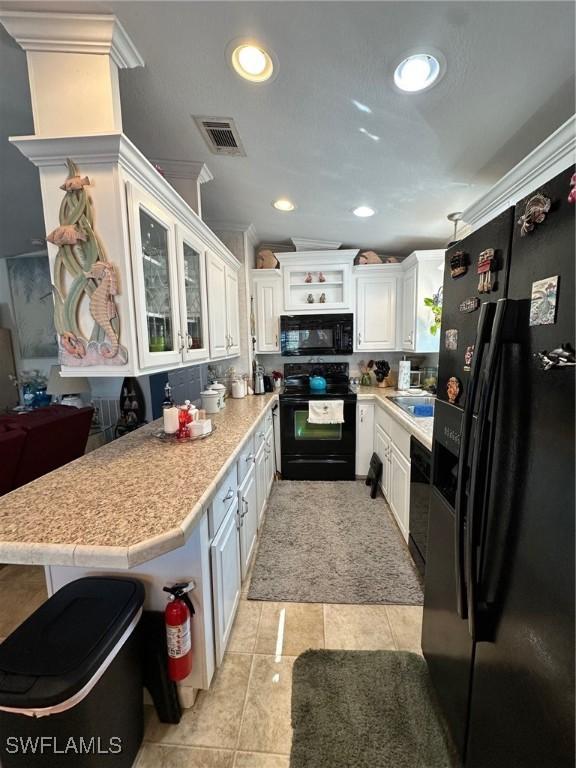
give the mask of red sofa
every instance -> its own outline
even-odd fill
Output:
[[[4,494],[29,482],[83,455],[88,437],[93,413],[92,407],[78,409],[70,406],[53,405],[17,415],[0,415],[0,494]]]

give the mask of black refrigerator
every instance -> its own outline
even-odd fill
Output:
[[[574,561],[575,511],[574,478],[575,205],[569,201],[573,169],[564,172],[449,249],[446,254],[437,402],[434,427],[432,481],[425,586],[422,648],[438,698],[464,766],[472,768],[574,768]]]

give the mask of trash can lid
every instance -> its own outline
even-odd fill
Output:
[[[57,705],[77,694],[97,675],[106,661],[115,656],[127,638],[126,633],[138,615],[144,600],[144,586],[136,579],[100,577],[85,577],[65,585],[42,605],[0,645],[0,707],[27,708],[42,708]]]

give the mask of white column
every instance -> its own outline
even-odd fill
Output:
[[[35,132],[36,136],[74,136],[122,131],[122,123],[118,76],[118,69],[143,66],[144,62],[119,21],[113,15],[12,11],[0,11],[0,21],[9,33],[26,52]]]

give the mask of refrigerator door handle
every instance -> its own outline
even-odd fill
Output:
[[[496,393],[497,374],[504,335],[505,321],[508,304],[508,299],[500,299],[496,304],[490,344],[481,378],[476,430],[471,462],[468,513],[465,535],[465,548],[466,586],[468,598],[468,624],[471,637],[476,640],[477,632],[477,612],[478,570],[477,535],[486,503],[486,490],[487,486],[483,461],[486,456],[486,439],[490,433],[489,416],[493,397]]]
[[[465,550],[464,534],[467,509],[467,485],[468,467],[470,463],[470,450],[474,408],[486,344],[490,338],[495,310],[494,302],[481,305],[474,348],[475,352],[472,361],[465,406],[462,419],[458,468],[458,482],[456,491],[455,510],[455,576],[457,607],[458,614],[463,620],[468,617],[464,554]]]

